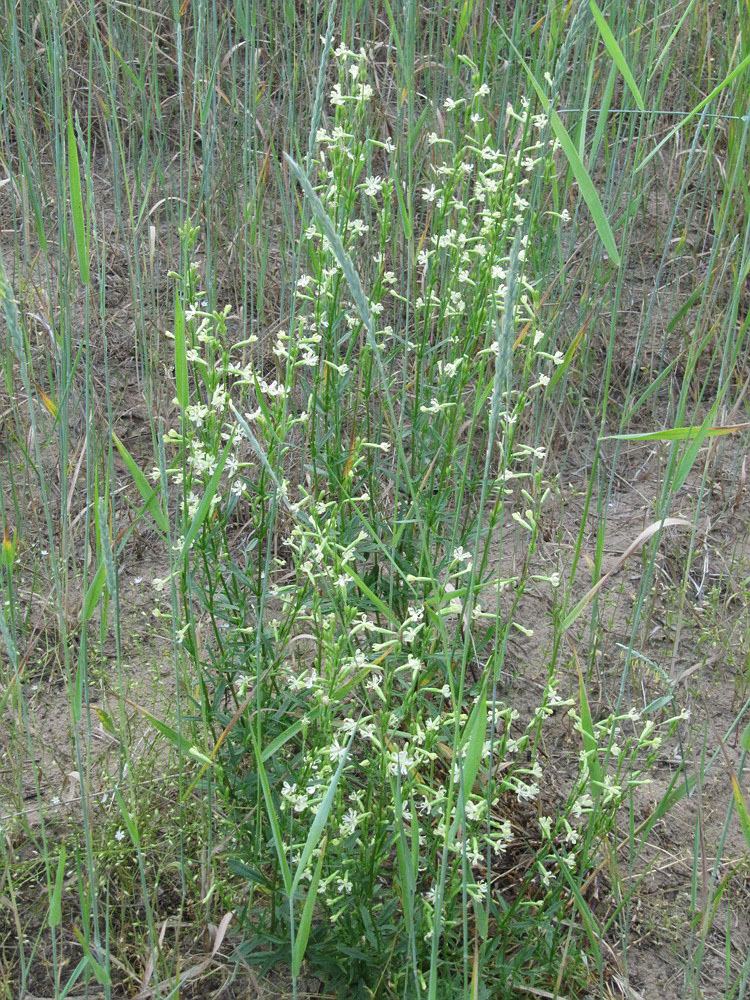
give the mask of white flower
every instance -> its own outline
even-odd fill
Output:
[[[345,892],[343,893],[349,894],[351,893],[353,886],[352,882],[345,873],[344,875],[336,880],[336,884],[338,889],[340,893]]]
[[[422,189],[422,197],[425,202],[431,203],[434,201],[437,194],[437,190],[434,184],[432,184],[427,187]]]
[[[407,775],[410,767],[414,764],[414,759],[410,757],[407,750],[401,750],[399,751],[391,751],[389,755],[389,760],[388,769],[390,774],[394,776],[399,773],[403,776]]]
[[[365,179],[364,186],[364,190],[367,195],[374,198],[377,194],[381,192],[383,184],[383,179],[379,176],[370,176]]]
[[[115,839],[119,842],[123,841],[125,837],[125,831],[121,828],[116,831],[114,835]]]
[[[487,889],[487,883],[485,880],[481,880],[474,885],[468,887],[470,894],[477,896],[481,901],[486,897]]]
[[[472,800],[467,800],[465,804],[465,814],[467,819],[471,821],[481,818],[483,803],[478,803]]]
[[[355,810],[351,808],[347,810],[342,818],[341,825],[341,832],[342,836],[347,837],[353,834],[356,830],[359,820],[359,816]]]
[[[536,799],[539,793],[539,788],[535,783],[527,784],[519,781],[518,787],[516,792],[519,803],[522,799],[529,800]]]
[[[461,546],[458,546],[453,553],[453,559],[456,561],[463,561],[470,567],[472,564],[472,558],[471,553],[466,550]]]

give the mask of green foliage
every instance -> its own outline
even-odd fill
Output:
[[[0,404],[0,520],[3,524],[0,695],[6,739],[0,837],[0,995],[202,995],[237,986],[248,964],[297,988],[309,968],[342,997],[605,996],[637,965],[648,850],[673,809],[692,810],[741,717],[712,719],[718,749],[697,747],[688,719],[715,678],[708,653],[717,647],[745,685],[747,567],[726,557],[744,505],[747,360],[747,5],[522,2],[275,4],[28,4],[0,9],[1,185],[7,199],[0,272],[6,343]],[[704,953],[742,872],[732,835],[749,836],[742,759],[726,763],[726,821],[714,845],[703,814],[693,859],[690,932],[671,949],[693,995],[705,987]],[[730,937],[737,912],[727,910],[725,983],[727,997],[746,992],[750,960]],[[668,761],[670,775],[653,802],[641,788]],[[636,525],[616,523],[637,494]],[[705,661],[679,672],[688,645]],[[147,572],[154,606],[137,596]]]

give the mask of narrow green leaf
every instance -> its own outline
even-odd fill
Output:
[[[569,162],[580,191],[590,211],[600,238],[612,262],[619,267],[620,257],[613,233],[594,185],[579,155],[574,143],[565,129],[560,119],[530,68],[508,35],[504,33],[506,39],[517,56],[538,96],[540,102],[565,155]]]
[[[294,943],[292,962],[292,974],[296,978],[299,974],[309,938],[312,920],[327,843],[326,837],[322,844],[320,853],[306,897]]]
[[[105,731],[114,737],[119,738],[118,734],[111,717],[107,712],[97,706],[94,706],[95,711]]]
[[[65,845],[61,844],[56,874],[55,885],[50,903],[48,919],[48,924],[50,928],[54,928],[60,924],[62,918],[61,901],[66,855]]]
[[[587,316],[576,335],[571,342],[565,353],[562,363],[556,366],[551,379],[549,387],[552,391],[559,381],[560,381],[567,370],[583,339],[588,325],[589,316]]]
[[[74,726],[78,724],[81,718],[83,699],[83,689],[84,675],[86,668],[86,663],[85,658],[81,652],[79,654],[73,686],[73,691],[71,703],[71,709]],[[80,648],[83,649],[83,643]]]
[[[305,195],[309,201],[314,214],[325,234],[338,261],[369,335],[370,340],[374,342],[374,325],[371,311],[358,274],[348,253],[345,249],[337,232],[320,199],[302,168],[285,152],[284,157],[290,169],[302,188]]]
[[[750,65],[750,54],[748,54],[733,71],[726,76],[700,103],[674,127],[666,135],[635,169],[635,174],[643,169],[660,150],[669,141],[690,121],[697,115],[742,72]]]
[[[569,871],[567,865],[553,845],[552,850],[558,861],[557,869],[561,871],[571,890],[588,937],[598,969],[602,968],[602,952],[601,948],[602,932],[593,913],[584,898],[577,883]]]
[[[734,798],[741,826],[748,848],[750,848],[750,816],[741,791],[739,784],[735,775],[731,772],[731,779]]]
[[[235,430],[233,431],[220,456],[215,470],[208,483],[200,503],[185,537],[181,550],[179,559],[180,563],[184,560],[186,554],[189,550],[209,511],[212,500],[217,490],[229,451],[234,441]]]
[[[405,830],[405,825],[402,819],[403,813],[403,805],[400,776],[398,772],[392,780],[395,806],[395,816],[398,817],[395,842],[396,846],[401,901],[408,939],[411,943],[410,950],[413,946],[414,930],[415,865],[409,864],[412,856],[408,846]],[[418,831],[413,830],[417,812],[412,803],[411,819],[412,823],[412,836],[418,840]],[[412,850],[415,843],[412,839]]]
[[[391,609],[372,591],[356,572],[349,563],[346,563],[343,568],[346,573],[352,578],[361,592],[368,597],[375,607],[393,624],[399,625],[398,620]]]
[[[399,58],[399,64],[403,64],[402,61],[404,56],[404,52],[393,11],[389,0],[384,0],[384,4],[387,14],[389,22],[390,33],[394,41]]]
[[[176,392],[178,403],[183,411],[189,403],[189,391],[185,317],[178,294],[175,296],[175,321],[174,328]]]
[[[677,22],[666,42],[661,49],[658,57],[654,63],[650,68],[650,78],[653,79],[660,64],[670,50],[672,44],[679,33],[684,22],[690,13],[695,3],[695,0],[690,0],[680,18]]]
[[[645,110],[644,103],[640,91],[624,56],[615,38],[595,0],[590,0],[589,6],[599,29],[602,39],[609,54],[632,93],[638,107],[641,111]]]
[[[577,656],[575,657],[579,681],[579,695],[582,737],[590,781],[590,792],[595,804],[599,799],[602,788],[602,776],[598,754],[599,749],[586,692],[580,663]]]
[[[457,54],[469,23],[470,16],[473,12],[473,5],[471,0],[464,0],[457,23],[453,44],[453,51]]]
[[[235,406],[231,399],[229,405],[233,412],[242,433],[263,465],[271,480],[278,489],[280,486],[280,482],[276,473],[270,464],[263,448],[257,440],[250,427],[240,412]],[[262,397],[262,393],[259,397],[259,402],[263,407]]]
[[[598,152],[607,124],[616,78],[616,67],[613,65],[607,80],[601,100],[597,124],[591,144],[589,158],[589,165],[592,166]]]
[[[89,586],[83,602],[81,614],[81,625],[85,626],[92,614],[99,600],[105,584],[106,578],[106,568],[103,560],[99,566],[96,573]]]
[[[262,753],[262,759],[265,761],[276,754],[285,744],[303,728],[304,724],[302,721],[298,721],[284,731],[266,746]]]
[[[0,603],[0,632],[3,638],[10,664],[16,672],[19,668],[17,647],[8,627],[1,601]],[[6,692],[10,690],[10,684]]]
[[[78,963],[62,990],[57,997],[57,1000],[66,1000],[73,987],[87,966],[87,960],[85,956],[83,956]]]
[[[486,737],[487,717],[486,683],[484,683],[473,709],[471,717],[467,725],[466,754],[464,758],[463,777],[464,792],[467,799],[472,791],[479,769],[483,754],[484,745]]]
[[[345,749],[340,758],[338,766],[332,778],[326,793],[318,809],[310,829],[294,875],[290,895],[293,895],[297,888],[306,868],[310,857],[321,837],[331,809],[336,789],[348,756],[349,749],[356,733],[356,728],[351,736]]]
[[[104,497],[99,499],[99,512],[98,521],[100,529],[102,533],[99,539],[99,545],[102,561],[105,567],[105,573],[107,586],[109,593],[113,599],[116,595],[116,580],[115,569],[107,526],[107,521]]]
[[[577,136],[574,132],[571,137],[575,142],[581,160],[583,160],[586,146],[586,133],[589,109],[591,102],[591,96],[596,60],[592,59],[589,64],[583,97],[582,106],[577,128]],[[603,111],[606,118],[607,112],[602,108],[600,112],[599,119],[601,121]],[[614,72],[614,66],[611,71]]]
[[[671,334],[690,309],[700,301],[705,291],[707,279],[703,279],[697,286],[667,325],[665,335]]]
[[[698,453],[706,438],[728,435],[750,427],[750,423],[746,422],[738,425],[712,426],[711,422],[716,416],[723,393],[717,398],[706,417],[703,425],[697,429],[697,433],[681,457],[675,473],[671,487],[672,493],[677,493],[683,486],[697,458]]]
[[[119,790],[116,787],[115,792],[116,800],[123,820],[130,836],[133,845],[138,849],[139,843],[139,838],[137,825],[128,808]]]
[[[91,952],[88,943],[78,927],[74,925],[72,929],[82,948],[84,956],[94,975],[98,983],[103,986],[111,986],[111,981],[108,972],[94,957]]]
[[[485,680],[465,727],[463,737],[460,744],[460,753],[464,751],[462,773],[462,794],[459,798],[458,808],[449,833],[449,841],[452,841],[460,824],[463,820],[464,806],[472,791],[483,755],[487,723],[487,707],[486,696],[487,680]]]
[[[590,211],[600,238],[611,260],[615,266],[620,267],[620,256],[613,233],[594,185],[574,145],[557,114],[548,104],[548,112],[551,125],[570,164],[581,193]]]
[[[650,714],[659,711],[672,702],[675,694],[671,693],[662,696],[649,703],[643,710],[643,714]]]
[[[124,701],[141,714],[163,736],[180,752],[184,755],[194,757],[194,746],[174,730],[136,702],[123,697]],[[111,694],[115,697],[122,697],[114,693]]]
[[[281,871],[282,879],[287,896],[292,896],[292,878],[287,859],[280,827],[261,753],[254,732],[253,735],[253,742],[257,768],[266,804],[266,807],[278,860]]]
[[[698,425],[667,429],[660,431],[602,436],[599,440],[641,441],[645,442],[659,440],[672,442],[693,439],[697,440],[699,448],[705,438],[729,435],[750,428],[750,421],[739,424],[720,426]]]
[[[157,526],[165,535],[168,531],[168,522],[166,514],[161,506],[158,494],[160,486],[152,487],[144,474],[116,434],[112,431],[112,438],[123,460],[128,468],[139,492],[144,500],[149,511]]]
[[[69,179],[71,198],[71,208],[77,256],[81,278],[84,284],[88,285],[90,280],[88,239],[86,229],[78,153],[72,119],[69,113],[67,125]]]

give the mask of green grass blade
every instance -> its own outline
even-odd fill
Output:
[[[175,326],[174,330],[175,350],[175,372],[177,401],[183,411],[189,403],[189,390],[187,356],[185,318],[181,303],[178,294],[175,298]]]
[[[596,157],[607,125],[616,79],[616,68],[613,64],[604,89],[597,124],[591,144],[589,165],[591,165]]]
[[[290,169],[297,180],[310,204],[314,214],[331,246],[339,263],[368,333],[369,340],[374,343],[374,325],[371,311],[358,274],[349,255],[345,249],[337,232],[321,201],[305,173],[292,157],[285,152],[284,157]]]
[[[165,738],[183,755],[197,759],[194,752],[196,748],[187,740],[165,723],[159,719],[141,705],[115,692],[111,692],[112,696],[119,698],[134,709],[148,721]]]
[[[730,774],[734,799],[744,837],[749,849],[750,847],[750,814],[747,807],[738,780],[732,771]]]
[[[367,596],[380,613],[384,615],[392,624],[397,625],[399,624],[398,620],[391,609],[372,591],[356,572],[349,563],[343,565],[343,570],[349,575],[363,594]]]
[[[292,961],[292,974],[296,978],[299,974],[309,938],[319,882],[321,876],[327,842],[327,838],[323,840],[320,853],[306,897],[294,942]]]
[[[131,814],[130,810],[128,809],[120,791],[116,787],[115,792],[115,797],[123,820],[130,836],[133,845],[137,848],[139,847],[139,837],[137,824],[135,819]]]
[[[61,901],[66,855],[65,845],[61,844],[56,874],[55,885],[50,903],[48,919],[48,927],[55,928],[61,923],[62,917]]]
[[[76,251],[81,278],[84,284],[88,286],[90,279],[88,238],[85,221],[78,153],[72,120],[69,113],[67,125],[69,176],[72,218],[75,237]]]
[[[641,111],[645,110],[644,104],[641,94],[622,51],[595,0],[590,0],[589,6],[598,28],[607,51],[623,77],[635,100],[638,107]]]
[[[255,736],[253,733],[253,743],[259,777],[263,791],[268,816],[271,827],[274,844],[285,890],[289,897],[292,893],[292,878],[286,854],[280,827],[261,753]]]
[[[635,169],[636,174],[642,170],[661,149],[669,141],[687,124],[697,115],[739,75],[750,65],[750,54],[748,54],[733,71],[726,76],[701,102],[674,127],[666,135]]]
[[[635,433],[627,433],[602,436],[599,441],[612,440],[640,442],[655,441],[659,440],[671,442],[697,439],[700,444],[705,438],[729,435],[750,428],[750,421],[739,424],[720,426],[695,425],[684,427],[666,429],[662,431]]]
[[[166,514],[160,504],[158,494],[158,487],[152,487],[145,475],[130,454],[125,446],[113,430],[112,438],[117,449],[129,470],[138,490],[145,502],[149,512],[160,530],[166,535],[168,531],[168,522]]]
[[[79,942],[84,953],[84,956],[94,975],[98,983],[102,986],[108,987],[112,984],[109,975],[106,969],[92,954],[85,938],[77,926],[73,925],[73,932]]]
[[[594,803],[598,802],[602,789],[602,774],[598,754],[599,748],[585,688],[582,670],[578,657],[574,651],[579,681],[579,698],[581,721],[581,729],[583,742],[590,782],[590,791]]]
[[[588,207],[600,238],[612,262],[619,267],[620,257],[613,233],[594,185],[579,155],[575,145],[530,68],[510,38],[506,35],[507,40],[516,54],[538,96],[540,103],[548,117],[552,128],[570,165],[582,196]]]
[[[324,797],[321,803],[308,833],[307,839],[297,866],[291,888],[291,895],[295,892],[303,875],[310,857],[320,839],[331,809],[337,786],[347,760],[350,746],[357,730],[354,731],[341,758]]]
[[[483,753],[487,724],[487,701],[486,696],[487,680],[486,678],[465,727],[461,748],[467,748],[463,759],[462,778],[462,793],[449,835],[449,842],[452,841],[463,818],[463,807],[470,796],[478,773]]]
[[[219,458],[216,468],[207,485],[203,496],[186,535],[180,553],[179,560],[180,564],[189,550],[209,511],[211,503],[219,484],[229,451],[234,442],[234,432],[227,442]]]

